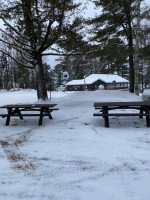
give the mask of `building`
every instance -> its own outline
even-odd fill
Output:
[[[91,74],[90,76],[83,78],[85,79],[77,80],[73,80],[67,83],[67,90],[70,91],[81,91],[86,89],[87,90],[96,90],[102,88],[106,89],[104,90],[111,89],[127,89],[129,85],[129,81],[117,75],[103,74]]]

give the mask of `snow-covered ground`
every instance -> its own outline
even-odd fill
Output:
[[[119,91],[97,91],[93,92],[77,92],[69,93],[53,92],[51,103],[57,103],[60,110],[52,113],[54,119],[50,120],[45,117],[43,121],[43,126],[37,126],[39,118],[11,119],[10,126],[4,126],[5,119],[0,118],[0,200],[92,200],[150,200],[150,129],[146,127],[145,119],[141,119],[132,117],[114,117],[110,119],[110,128],[104,128],[104,119],[97,117],[93,117],[94,109],[93,105],[95,101],[139,101],[141,98],[127,92]],[[15,92],[10,92],[0,91],[0,106],[11,103],[37,103],[36,91],[32,90],[23,90]],[[1,114],[3,109],[0,109]]]

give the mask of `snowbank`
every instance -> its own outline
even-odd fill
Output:
[[[150,89],[145,89],[143,93],[142,98],[144,101],[150,101]]]

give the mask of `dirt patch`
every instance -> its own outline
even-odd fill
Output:
[[[0,143],[1,144],[6,155],[8,160],[10,163],[13,169],[21,170],[23,171],[34,170],[35,168],[31,161],[26,154],[20,151],[20,146],[27,141],[30,136],[31,136],[31,131],[33,130],[29,130],[25,132],[18,138],[14,142],[11,137],[6,138],[6,140],[4,141],[1,140]]]

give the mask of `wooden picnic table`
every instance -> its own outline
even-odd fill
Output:
[[[0,114],[1,117],[4,118],[6,117],[6,124],[4,125],[8,126],[10,121],[10,117],[20,117],[20,119],[23,119],[24,116],[30,117],[34,117],[39,116],[39,122],[38,124],[39,126],[42,125],[42,121],[44,116],[48,116],[50,120],[52,117],[51,112],[55,110],[60,110],[57,108],[53,108],[58,104],[8,104],[10,105],[5,105],[0,107],[0,108],[5,109],[7,109],[7,113],[5,114]]]
[[[95,102],[94,105],[95,109],[99,109],[101,111],[98,113],[94,113],[93,116],[102,116],[104,119],[105,123],[105,127],[109,127],[109,117],[112,116],[140,116],[138,117],[143,118],[144,115],[146,118],[147,127],[150,127],[150,102],[143,101],[139,101],[137,102]],[[128,110],[126,109],[131,109],[129,113],[124,112],[124,110]],[[119,114],[118,112],[108,112],[113,110],[119,110]],[[139,112],[138,113],[132,110],[139,110]]]

